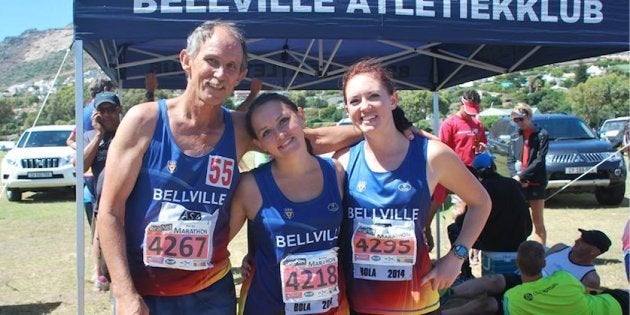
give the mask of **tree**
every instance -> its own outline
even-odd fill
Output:
[[[528,104],[533,107],[537,107],[540,111],[544,113],[561,112],[567,112],[571,110],[570,105],[566,97],[566,93],[553,90],[545,88],[537,92],[531,93],[526,96],[525,101]]]
[[[339,109],[336,106],[330,105],[324,108],[320,109],[319,110],[319,118],[323,121],[329,121],[336,122],[342,119],[343,117],[343,110]]]
[[[587,67],[584,63],[580,62],[576,68],[574,72],[575,75],[573,84],[576,86],[587,81],[588,77],[587,71]]]
[[[539,92],[544,86],[544,82],[541,75],[536,75],[538,76],[532,76],[528,78],[528,93],[532,93]]]
[[[44,108],[37,124],[40,125],[62,123],[60,124],[65,124],[74,122],[75,112],[75,108],[74,85],[67,85],[62,87],[54,94],[50,96]]]
[[[584,82],[569,90],[569,97],[571,101],[571,106],[572,112],[583,118],[588,125],[599,125],[602,120],[606,118],[615,116],[619,113],[627,113],[630,104],[628,86],[628,77],[613,74],[592,78]]]
[[[433,113],[433,93],[429,91],[402,90],[398,92],[399,98],[399,106],[403,109],[408,120],[414,123],[418,123],[426,119],[429,113]],[[442,96],[446,95],[441,93],[438,97],[438,108],[440,113],[445,114],[448,112],[448,101]]]
[[[304,107],[308,107],[323,108],[327,106],[328,106],[327,102],[319,97],[307,97],[305,102]]]

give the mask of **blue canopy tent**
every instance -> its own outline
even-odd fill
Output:
[[[392,69],[401,89],[426,89],[434,91],[477,79],[553,63],[628,50],[628,7],[627,2],[590,0],[531,0],[505,1],[475,0],[465,1],[437,0],[353,0],[349,1],[317,0],[234,0],[216,1],[182,0],[74,0],[75,39],[83,41],[85,50],[111,78],[130,88],[144,88],[144,74],[150,71],[158,72],[161,88],[183,88],[186,82],[178,60],[178,53],[186,44],[185,39],[194,27],[209,19],[221,19],[236,22],[246,33],[250,55],[248,77],[258,77],[271,89],[338,89],[340,77],[348,66],[358,59],[368,56],[379,58]],[[245,82],[240,88],[245,89],[249,83]]]
[[[185,47],[187,35],[203,21],[217,19],[234,22],[243,29],[248,40],[249,58],[249,77],[259,77],[268,89],[338,89],[340,78],[349,65],[364,57],[376,57],[391,68],[400,89],[423,89],[435,91],[473,80],[548,64],[624,51],[629,49],[628,1],[571,0],[283,0],[74,0],[76,100],[76,115],[81,118],[83,100],[82,53],[87,52],[110,77],[126,88],[144,88],[144,74],[151,71],[157,72],[160,87],[169,89],[184,88],[186,80],[178,60],[179,51]],[[77,244],[80,254],[83,249],[82,211],[77,210]],[[83,271],[82,260],[78,262],[79,310],[82,314]],[[437,94],[434,94],[434,112],[437,112]],[[82,200],[82,191],[77,188],[77,200]],[[78,149],[82,153],[83,143],[79,136]],[[247,89],[249,82],[243,82],[239,89]],[[82,178],[78,177],[77,187],[82,187]],[[77,124],[78,133],[82,133],[82,124]],[[80,158],[78,169],[84,167]]]

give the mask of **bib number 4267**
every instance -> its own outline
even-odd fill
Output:
[[[223,188],[229,188],[231,184],[235,165],[234,159],[227,158],[222,156],[210,156],[209,159],[207,172],[206,177],[206,184],[211,186]]]

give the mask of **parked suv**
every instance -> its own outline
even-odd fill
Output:
[[[586,174],[566,188],[563,192],[594,192],[598,202],[603,205],[619,205],[623,200],[625,192],[625,181],[627,173],[625,162],[621,154],[616,152],[611,143],[599,139],[584,122],[575,116],[563,114],[539,114],[533,116],[533,123],[547,130],[549,134],[549,147],[546,159],[546,165],[548,181],[547,194],[553,193],[581,175]],[[506,156],[511,134],[517,129],[511,122],[509,117],[504,117],[494,123],[489,133],[488,140],[488,147],[493,154]],[[606,159],[607,160],[595,168],[591,168]]]
[[[66,140],[74,127],[70,125],[62,126],[39,126],[27,129],[22,135],[14,148],[9,151],[3,159],[1,166],[2,184],[6,186],[7,198],[11,201],[21,201],[23,191],[42,191],[57,188],[71,188],[75,187],[76,175],[72,160],[75,154],[74,150],[66,145]]]
[[[624,134],[627,128],[629,128],[630,116],[620,117],[606,120],[602,125],[599,130],[600,138],[607,140],[615,147],[621,146],[623,139]]]

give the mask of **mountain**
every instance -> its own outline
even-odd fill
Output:
[[[4,90],[13,85],[42,80],[52,80],[62,61],[67,49],[70,48],[73,38],[73,29],[71,24],[63,28],[43,30],[30,29],[15,37],[6,37],[0,44],[0,86],[0,91]],[[74,59],[71,51],[60,73],[61,79],[73,75],[74,67]],[[83,65],[85,69],[93,69],[98,68],[88,55]]]

